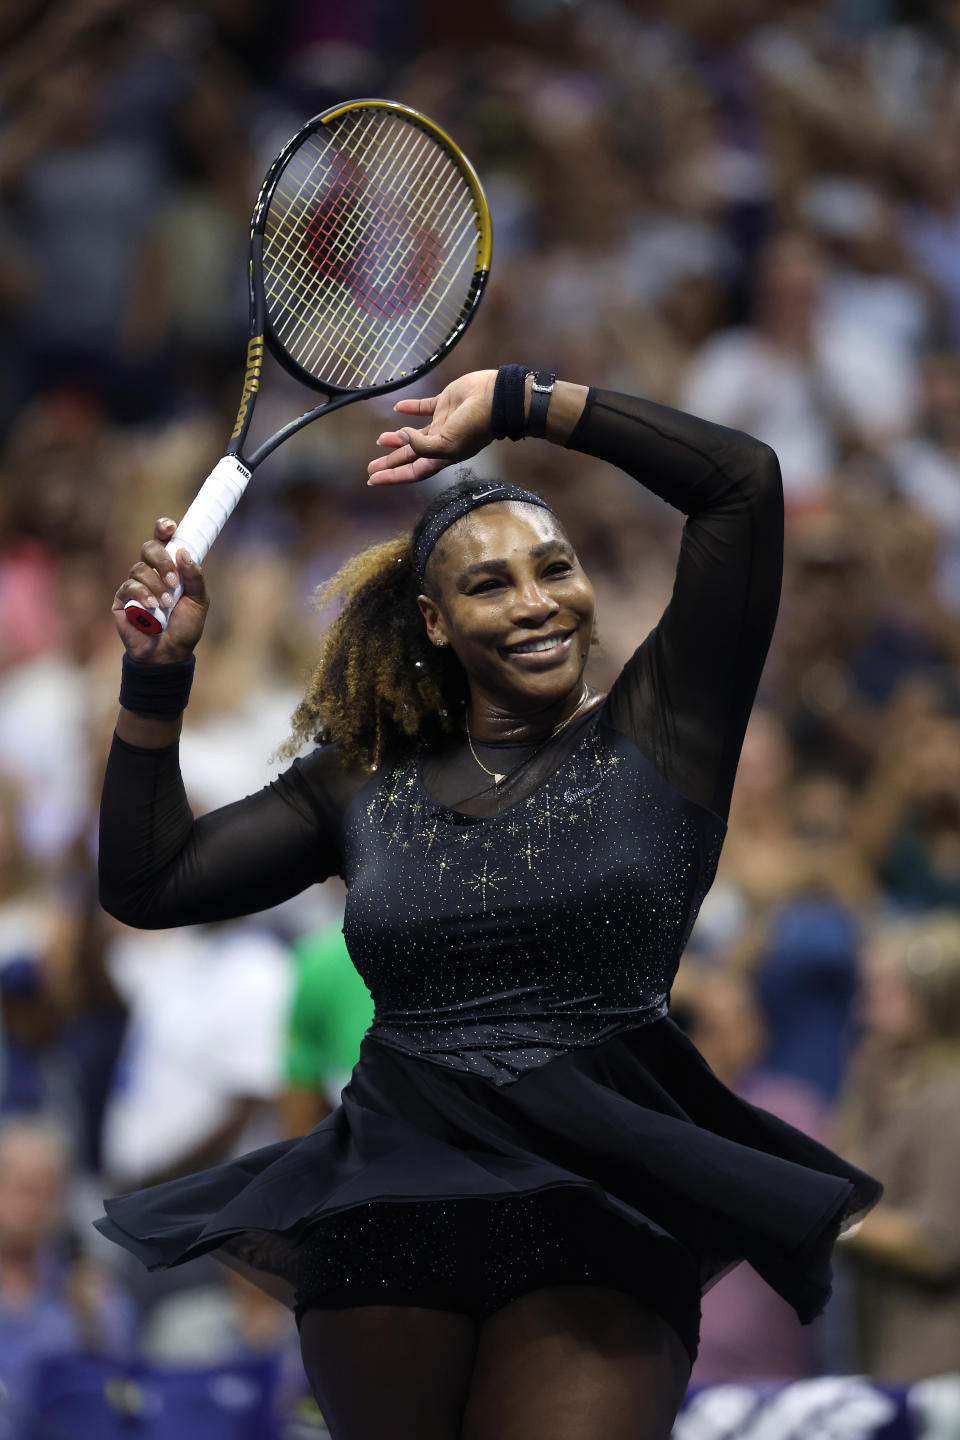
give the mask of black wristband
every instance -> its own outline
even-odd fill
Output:
[[[546,426],[547,415],[557,375],[545,370],[540,370],[535,373],[533,380],[529,413],[525,432],[527,436],[535,438],[545,438]]]
[[[165,719],[174,718],[187,707],[195,668],[195,656],[191,655],[187,660],[165,664],[137,661],[126,652],[123,657],[122,675],[119,702],[124,709],[142,715]]]
[[[494,438],[517,440],[523,439],[525,435],[525,380],[533,367],[523,365],[511,364],[499,367],[494,389],[491,411],[491,427]]]

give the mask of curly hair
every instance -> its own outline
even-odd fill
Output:
[[[421,583],[412,558],[422,530],[452,496],[489,488],[490,484],[465,471],[457,483],[441,491],[426,505],[412,532],[368,547],[349,559],[317,593],[317,606],[343,595],[343,607],[324,635],[319,661],[292,719],[293,736],[276,752],[288,758],[310,739],[323,743],[336,743],[345,764],[358,764],[371,771],[418,748],[427,748],[453,732],[468,694],[466,674],[452,650],[431,644],[417,600],[420,593],[431,593],[429,561],[426,578]]]

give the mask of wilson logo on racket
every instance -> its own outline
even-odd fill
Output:
[[[336,176],[307,225],[304,245],[321,277],[346,285],[361,309],[388,321],[416,306],[426,294],[440,269],[445,249],[431,230],[413,220],[404,207],[347,155],[337,154],[329,161]]]
[[[231,439],[235,439],[243,433],[248,408],[259,387],[264,351],[264,338],[262,334],[250,339],[248,343],[246,368],[240,406]]]

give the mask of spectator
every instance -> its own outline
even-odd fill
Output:
[[[0,1437],[19,1435],[20,1406],[29,1387],[32,1367],[45,1356],[59,1351],[84,1349],[120,1356],[130,1352],[137,1327],[130,1301],[100,1276],[89,1260],[78,1254],[64,1223],[64,1208],[69,1172],[68,1150],[63,1135],[43,1120],[10,1118],[0,1124]]]
[[[287,1087],[281,1101],[285,1132],[290,1135],[303,1134],[321,1121],[339,1102],[340,1094],[358,1058],[360,1042],[373,1019],[373,1005],[367,988],[352,963],[344,938],[340,920],[314,934],[308,935],[294,946],[297,974],[289,1023],[286,1061]]]
[[[955,1370],[960,1347],[960,1232],[956,1198],[960,1187],[960,1135],[955,1124],[960,1100],[960,923],[953,912],[936,912],[895,934],[895,948],[874,961],[871,983],[873,992],[867,1014],[874,1054],[860,1076],[861,1087],[868,1081],[879,1051],[900,1049],[899,1077],[887,1060],[885,1098],[879,1102],[855,1091],[851,1099],[871,1121],[859,1130],[858,1162],[870,1165],[886,1187],[884,1199],[844,1243],[855,1268],[858,1362],[865,1373],[890,1380],[913,1381]]]
[[[960,904],[960,718],[930,707],[921,690],[903,691],[900,705],[889,712],[883,748],[862,798],[858,827],[862,847],[885,891],[905,908],[921,909]]]
[[[181,1368],[233,1364],[247,1360],[275,1357],[280,1371],[279,1407],[285,1410],[309,1394],[303,1372],[296,1326],[289,1310],[235,1271],[225,1270],[223,1284],[173,1293],[152,1307],[142,1333],[141,1348],[144,1358],[157,1365]]]
[[[915,376],[897,347],[883,345],[871,333],[837,321],[822,305],[825,271],[824,256],[814,241],[800,233],[784,233],[771,240],[760,257],[755,327],[725,331],[707,342],[690,371],[680,399],[681,407],[732,427],[743,428],[772,445],[781,459],[786,503],[794,507],[824,498],[843,441],[872,446],[891,442],[907,431],[915,410]]]
[[[139,1188],[210,1165],[276,1138],[269,1107],[281,1088],[284,1020],[289,1004],[291,978],[287,951],[273,936],[247,925],[227,925],[176,932],[119,932],[108,951],[108,966],[117,988],[130,1006],[130,1025],[106,1107],[103,1147],[105,1168],[116,1189]]]

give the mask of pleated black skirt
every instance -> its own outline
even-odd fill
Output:
[[[880,1183],[786,1123],[738,1098],[720,1082],[676,1025],[666,1018],[559,1057],[504,1088],[393,1048],[368,1035],[339,1107],[313,1131],[199,1173],[107,1201],[98,1229],[153,1268],[170,1267],[210,1251],[301,1313],[308,1308],[393,1303],[458,1310],[482,1319],[517,1296],[547,1283],[605,1283],[635,1296],[674,1326],[693,1360],[698,1340],[700,1294],[733,1265],[746,1260],[808,1323],[821,1312],[830,1292],[832,1244],[881,1195]]]

